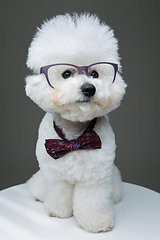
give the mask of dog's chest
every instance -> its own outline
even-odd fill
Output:
[[[112,131],[110,126],[106,123],[106,119],[103,124],[103,120],[100,122],[98,121],[96,125],[95,130],[101,139],[102,143],[102,149],[84,150],[79,150],[68,153],[62,157],[56,160],[48,155],[44,146],[45,139],[60,139],[60,138],[55,131],[53,125],[53,118],[50,114],[46,114],[40,126],[39,131],[39,138],[37,144],[37,157],[41,168],[48,169],[51,173],[56,174],[63,176],[65,180],[73,183],[77,181],[87,180],[91,178],[94,179],[98,179],[108,175],[111,170],[114,158],[115,143],[114,142],[114,135]],[[102,126],[105,122],[106,126]],[[106,132],[103,131],[106,127]],[[74,136],[77,137],[77,132]],[[100,124],[100,127],[96,126]]]

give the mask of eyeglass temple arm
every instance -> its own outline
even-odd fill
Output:
[[[114,77],[112,83],[115,81],[116,74],[118,70],[118,64],[112,63],[113,66],[115,70],[114,73]]]

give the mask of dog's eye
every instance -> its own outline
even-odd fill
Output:
[[[94,78],[98,78],[99,76],[98,72],[96,71],[92,71],[91,76]]]
[[[66,79],[70,77],[71,77],[72,74],[71,71],[68,70],[66,71],[62,74],[62,76],[65,80]]]

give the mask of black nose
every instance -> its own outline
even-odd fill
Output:
[[[94,95],[96,91],[96,89],[94,85],[89,83],[86,83],[82,85],[81,88],[82,91],[85,96],[90,97],[94,96]]]

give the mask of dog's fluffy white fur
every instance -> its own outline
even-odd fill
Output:
[[[57,16],[50,20],[45,22],[37,32],[30,46],[27,62],[27,66],[34,71],[34,75],[26,77],[26,94],[45,111],[47,112],[40,125],[38,139],[36,149],[36,154],[40,169],[27,183],[30,193],[37,199],[43,202],[48,215],[64,218],[74,215],[78,226],[83,228],[89,232],[96,232],[107,231],[113,228],[114,222],[113,203],[118,203],[122,195],[122,183],[120,173],[114,163],[116,145],[115,144],[115,137],[108,119],[107,114],[119,106],[125,92],[126,85],[118,71],[115,82],[109,85],[105,80],[90,78],[83,74],[74,77],[67,80],[62,78],[56,79],[54,88],[50,87],[44,75],[40,73],[40,68],[46,65],[60,63],[68,63],[80,66],[90,65],[90,64],[103,61],[117,63],[120,71],[121,70],[117,40],[114,36],[113,30],[105,24],[100,22],[97,16],[88,14],[66,14]],[[67,139],[75,139],[79,137],[94,117],[97,117],[97,122],[94,129],[99,136],[102,142],[102,148],[94,150],[80,150],[71,152],[60,158],[55,160],[47,154],[44,145],[45,139],[60,139],[53,127],[53,120],[62,129]],[[90,101],[84,101],[84,97],[80,87],[85,83],[90,83],[95,86],[96,92]]]

